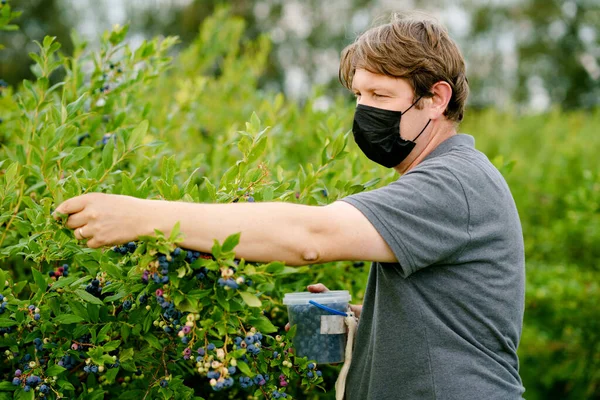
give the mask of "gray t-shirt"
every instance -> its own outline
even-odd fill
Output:
[[[475,149],[473,136],[458,134],[444,141],[418,165],[394,182],[382,188],[342,198],[361,211],[379,232],[396,256],[398,263],[372,263],[346,387],[346,400],[427,399],[486,400],[521,400],[524,389],[519,373],[517,350],[522,328],[525,278],[523,237],[516,206],[505,180],[484,154]]]

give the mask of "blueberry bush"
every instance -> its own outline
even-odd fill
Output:
[[[254,94],[270,46],[265,37],[238,45],[244,24],[221,13],[206,23],[195,44],[181,54],[177,72],[169,52],[178,41],[174,36],[147,41],[134,51],[124,41],[128,26],[118,27],[102,36],[99,50],[92,51],[73,33],[75,51],[72,57],[63,56],[54,37],[45,37],[37,52],[30,54],[37,80],[24,82],[18,92],[2,88],[3,142],[0,183],[1,216],[0,345],[2,356],[0,395],[7,398],[182,398],[300,398],[316,396],[333,383],[333,372],[326,383],[321,366],[289,350],[295,327],[286,333],[287,312],[280,302],[284,291],[300,290],[311,281],[308,267],[290,268],[279,262],[256,264],[234,258],[240,233],[234,233],[222,243],[215,242],[210,255],[179,247],[178,225],[167,238],[162,232],[108,249],[91,250],[75,240],[72,232],[50,216],[55,206],[69,197],[97,190],[146,198],[203,202],[290,201],[322,205],[334,198],[364,189],[379,181],[333,168],[344,156],[348,135],[339,118],[323,118],[325,113],[313,113],[310,106],[285,105],[282,97]],[[285,114],[313,122],[316,114],[322,121],[318,131],[311,133],[320,154],[312,163],[282,162],[286,155],[273,153],[275,138],[287,136],[294,120],[268,127],[257,116],[274,120]],[[330,268],[363,270],[364,263],[333,263]],[[52,76],[60,69],[65,78],[53,83]],[[299,138],[289,138],[290,155]],[[335,186],[326,178],[338,174]],[[216,102],[228,105],[216,112]],[[255,105],[247,100],[256,95]]]
[[[291,347],[295,327],[286,334],[287,310],[282,304],[283,293],[303,291],[308,283],[322,282],[332,289],[349,289],[354,303],[363,297],[369,265],[363,262],[340,262],[292,268],[279,262],[253,263],[234,257],[240,233],[234,232],[222,243],[215,242],[210,255],[183,248],[177,225],[168,237],[162,232],[110,248],[90,250],[50,214],[64,200],[83,193],[100,192],[176,201],[233,203],[274,200],[322,206],[350,194],[387,184],[397,178],[394,173],[371,162],[348,140],[353,108],[348,98],[336,98],[324,109],[325,94],[317,87],[309,100],[299,104],[260,87],[271,44],[266,36],[243,40],[244,22],[222,9],[205,21],[194,42],[176,54],[177,37],[157,37],[133,49],[125,42],[128,26],[116,26],[91,47],[73,31],[74,54],[63,55],[55,38],[47,36],[30,55],[35,78],[16,87],[0,86],[0,399],[114,399],[331,399],[339,365],[325,365],[296,355]],[[600,145],[596,130],[600,115],[551,113],[543,116],[514,116],[485,111],[468,115],[460,130],[475,135],[478,145],[504,173],[514,193],[523,223],[528,259],[527,311],[520,352],[529,399],[594,397],[600,394],[600,339],[597,315],[599,304],[600,177],[594,149]],[[11,15],[0,17],[7,25]]]

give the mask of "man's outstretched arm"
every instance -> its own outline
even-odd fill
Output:
[[[279,202],[259,203],[212,204],[140,199],[128,196],[92,193],[70,198],[56,208],[55,218],[59,217],[58,213],[69,214],[66,226],[75,230],[76,239],[87,239],[87,246],[93,248],[124,243],[136,239],[141,235],[153,235],[156,228],[168,235],[179,220],[184,240],[181,245],[186,248],[207,252],[211,251],[214,239],[221,241],[233,233],[241,232],[240,244],[235,248],[236,256],[251,261],[282,261],[289,265],[302,265],[341,260],[363,260],[387,262],[394,262],[395,258],[390,248],[364,215],[350,204],[339,201],[327,206],[310,206]]]
[[[152,230],[156,228],[168,234],[176,222],[180,220],[180,229],[184,236],[183,247],[201,251],[210,252],[214,239],[222,241],[232,233],[241,232],[240,244],[235,248],[236,257],[252,261],[283,261],[289,265],[302,265],[341,260],[361,260],[395,262],[395,257],[383,239],[363,214],[351,205],[343,202],[336,202],[327,206],[310,206],[279,202],[222,204],[209,204],[148,200],[147,205],[148,221],[153,222],[147,226]]]

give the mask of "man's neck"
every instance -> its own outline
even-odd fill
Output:
[[[439,125],[435,124],[432,128],[431,133],[427,136],[429,140],[421,153],[406,165],[400,164],[394,168],[399,174],[403,174],[409,171],[415,167],[421,162],[434,150],[443,142],[447,139],[457,134],[455,125],[451,122],[444,122]]]

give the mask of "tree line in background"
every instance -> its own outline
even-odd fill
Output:
[[[471,88],[470,107],[475,108],[492,107],[515,110],[543,110],[553,105],[566,109],[593,109],[600,103],[600,34],[600,6],[596,0],[528,0],[520,2],[489,2],[481,0],[465,0],[458,6],[447,6],[440,0],[415,0],[412,6],[432,13],[446,23],[465,54]],[[252,40],[262,33],[271,34],[274,47],[259,87],[285,91],[289,95],[303,99],[311,92],[310,85],[315,84],[326,86],[325,93],[333,96],[342,90],[336,79],[337,59],[341,50],[378,18],[382,21],[391,9],[390,2],[358,0],[305,1],[273,0],[199,0],[187,1],[166,0],[147,3],[125,1],[123,11],[130,23],[130,33],[138,33],[148,38],[157,35],[178,35],[181,39],[178,50],[185,48],[195,37],[203,20],[220,5],[227,4],[233,14],[244,19],[248,27],[244,34],[246,40]],[[22,11],[21,17],[16,20],[21,30],[0,33],[6,49],[0,52],[1,78],[14,85],[26,78],[32,79],[31,60],[27,54],[33,39],[40,41],[44,35],[56,36],[66,54],[72,52],[71,29],[91,22],[78,16],[74,2],[65,0],[25,0],[12,3],[14,9]],[[101,31],[110,27],[108,2],[89,2],[84,6],[90,8]],[[211,71],[218,76],[220,69],[218,60]]]

